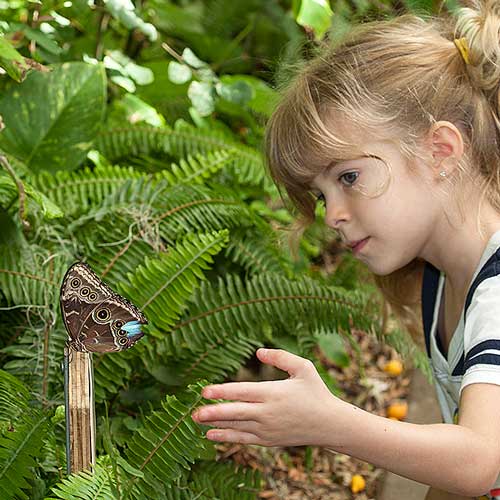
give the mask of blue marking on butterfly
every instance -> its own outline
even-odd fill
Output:
[[[141,325],[143,324],[138,321],[128,321],[124,326],[120,327],[127,332],[127,337],[129,338],[142,333],[141,330]]]

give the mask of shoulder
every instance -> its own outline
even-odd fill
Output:
[[[478,321],[489,320],[495,320],[500,323],[500,274],[485,279],[479,283],[472,295],[466,313],[466,327],[473,324]]]
[[[462,388],[470,383],[481,382],[500,384],[500,276],[493,276],[482,281],[475,291],[465,318],[463,341],[464,351],[464,378],[462,382]]]

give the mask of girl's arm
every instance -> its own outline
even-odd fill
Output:
[[[406,477],[443,490],[466,496],[478,496],[488,491],[495,481],[500,468],[500,386],[489,384],[473,384],[464,388],[461,399],[459,425],[445,424],[422,425],[396,421],[369,413],[334,396],[323,382],[312,362],[281,349],[259,349],[256,354],[261,361],[288,372],[291,378],[283,380],[256,382],[234,382],[204,387],[202,394],[204,398],[238,401],[204,406],[193,413],[193,421],[218,428],[207,431],[208,439],[266,446],[290,446],[313,445],[322,446],[358,458]]]
[[[462,415],[465,408],[472,409],[465,402],[477,401],[481,397],[467,398],[466,392],[480,394],[486,391],[497,400],[496,409],[476,406],[473,410],[475,415],[482,414],[487,420],[478,427],[469,427],[459,420],[459,425],[449,424],[439,424],[423,425],[396,421],[372,414],[345,402],[335,421],[336,428],[343,431],[335,433],[330,429],[329,435],[336,434],[328,447],[345,454],[361,459],[405,477],[453,493],[465,496],[479,496],[488,492],[496,480],[500,469],[499,455],[500,447],[499,435],[500,427],[500,386],[485,384],[474,384],[464,388],[460,409]],[[493,420],[489,415],[492,410],[497,425],[486,426]],[[467,415],[473,412],[465,410]]]

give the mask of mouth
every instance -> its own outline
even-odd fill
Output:
[[[353,253],[358,253],[366,244],[370,237],[367,237],[367,238],[357,241],[359,242],[354,242],[354,244],[350,245],[351,249]]]

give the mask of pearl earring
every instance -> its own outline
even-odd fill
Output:
[[[443,177],[447,176],[446,175],[446,171],[442,170],[444,171],[442,171],[438,174]]]

